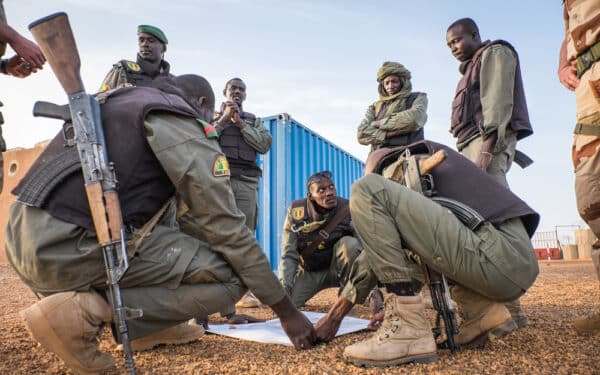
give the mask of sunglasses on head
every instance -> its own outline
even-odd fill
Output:
[[[321,179],[325,178],[331,180],[332,178],[332,173],[329,171],[320,171],[322,172],[317,172],[310,176],[307,182],[307,188],[310,188],[310,185],[314,183],[320,183]]]

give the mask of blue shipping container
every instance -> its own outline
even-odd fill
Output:
[[[307,192],[305,184],[309,176],[316,172],[327,170],[332,172],[334,182],[339,196],[349,198],[351,184],[363,175],[364,163],[284,113],[276,116],[262,118],[263,123],[271,133],[273,141],[270,151],[265,155],[261,155],[258,162],[263,171],[263,178],[259,181],[258,222],[256,236],[263,250],[269,259],[272,270],[277,270],[281,252],[281,240],[284,221],[287,210],[293,200],[305,197]]]

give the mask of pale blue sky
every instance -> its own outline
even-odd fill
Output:
[[[226,80],[234,76],[243,78],[248,86],[246,109],[262,117],[285,112],[364,161],[369,149],[356,143],[356,129],[368,105],[377,98],[375,74],[382,62],[388,60],[400,62],[412,72],[413,90],[427,92],[429,101],[428,120],[425,130],[427,138],[455,146],[448,132],[451,100],[459,77],[458,66],[445,44],[446,27],[457,18],[470,16],[478,22],[483,39],[504,39],[512,43],[520,54],[524,82],[534,134],[518,145],[536,161],[524,171],[514,164],[508,176],[512,189],[543,215],[540,230],[553,230],[555,225],[584,224],[576,213],[570,148],[575,118],[575,96],[561,86],[556,77],[558,52],[563,36],[562,1],[507,0],[501,1],[379,1],[367,2],[345,1],[259,1],[111,0],[96,1],[66,0],[4,0],[10,25],[31,38],[26,26],[32,21],[57,11],[67,11],[80,50],[83,80],[88,91],[95,91],[113,63],[123,58],[134,59],[137,51],[136,25],[143,23],[158,25],[170,39],[165,59],[170,62],[174,74],[194,73],[204,75],[212,84],[218,100],[222,99],[221,91]],[[45,100],[66,104],[66,97],[48,66],[36,75],[24,80],[3,76],[0,97],[6,122],[3,128],[9,147],[30,147],[35,143],[52,137],[61,126],[57,121],[33,118],[31,112],[35,100]]]

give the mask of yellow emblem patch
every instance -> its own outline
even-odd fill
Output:
[[[292,213],[291,212],[293,219],[298,220],[303,218],[304,216],[304,207],[295,207],[297,208],[293,208]]]
[[[218,156],[214,163],[213,168],[213,175],[216,177],[226,176],[230,176],[230,170],[228,162],[225,156],[221,155],[219,156]]]
[[[141,69],[140,65],[134,62],[128,61],[127,64],[128,68],[133,71],[137,72],[141,70]]]

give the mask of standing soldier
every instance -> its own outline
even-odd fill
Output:
[[[384,62],[377,73],[378,91],[380,99],[368,107],[366,114],[359,126],[357,135],[359,143],[363,145],[371,145],[371,151],[383,147],[406,145],[422,140],[424,136],[423,127],[427,119],[427,98],[426,93],[412,92],[411,74],[403,65],[395,62]]]
[[[239,78],[232,78],[226,83],[223,93],[227,100],[221,104],[220,111],[215,113],[215,119],[213,123],[219,135],[219,143],[227,159],[231,172],[231,184],[237,206],[246,218],[245,224],[252,232],[256,231],[258,208],[258,180],[262,176],[262,172],[256,162],[257,154],[264,154],[268,152],[271,146],[272,138],[267,128],[263,125],[261,120],[251,113],[243,111],[243,103],[246,98],[246,84]],[[239,303],[239,307],[256,307],[260,305],[259,301],[249,292]]]
[[[338,197],[329,171],[314,173],[307,181],[308,197],[294,201],[288,211],[282,237],[282,251],[279,272],[280,281],[290,296],[295,306],[299,307],[321,290],[330,287],[343,287],[346,283],[352,264],[360,252],[361,248],[351,224],[348,200]]]
[[[136,61],[122,60],[115,64],[104,79],[101,85],[100,91],[105,91],[118,88],[125,86],[150,86],[154,79],[161,76],[173,76],[170,72],[170,64],[164,58],[168,42],[166,35],[157,27],[149,25],[139,25],[137,30],[138,34],[138,42],[139,50]]]
[[[45,59],[41,51],[37,45],[24,37],[7,24],[5,12],[3,4],[3,0],[0,0],[0,57],[4,56],[6,49],[8,43],[17,54],[10,58],[0,60],[0,73],[17,77],[22,78],[26,77],[40,69],[42,69]],[[2,125],[4,121],[0,112],[0,192],[2,191],[3,183],[3,161],[2,152],[6,151],[6,144],[2,134]]]
[[[600,238],[600,198],[597,192],[600,187],[600,154],[599,149],[600,139],[600,4],[597,0],[564,0],[564,15],[566,34],[561,47],[558,74],[560,82],[568,89],[575,92],[577,105],[577,122],[572,149],[572,155],[575,171],[575,189],[578,211],[597,238]],[[580,318],[575,321],[575,330],[581,333],[600,333],[600,308],[590,316]],[[597,275],[600,281],[600,239],[593,244],[592,257]]]
[[[501,184],[508,188],[506,174],[515,158],[517,141],[533,133],[529,119],[517,52],[508,42],[502,40],[488,41],[481,41],[478,27],[472,19],[464,18],[456,21],[447,28],[446,42],[454,57],[461,63],[459,70],[463,76],[457,86],[456,94],[452,106],[452,115],[450,131],[456,139],[459,152],[495,178]],[[521,308],[519,299],[506,304],[518,328],[528,325],[528,320]]]

